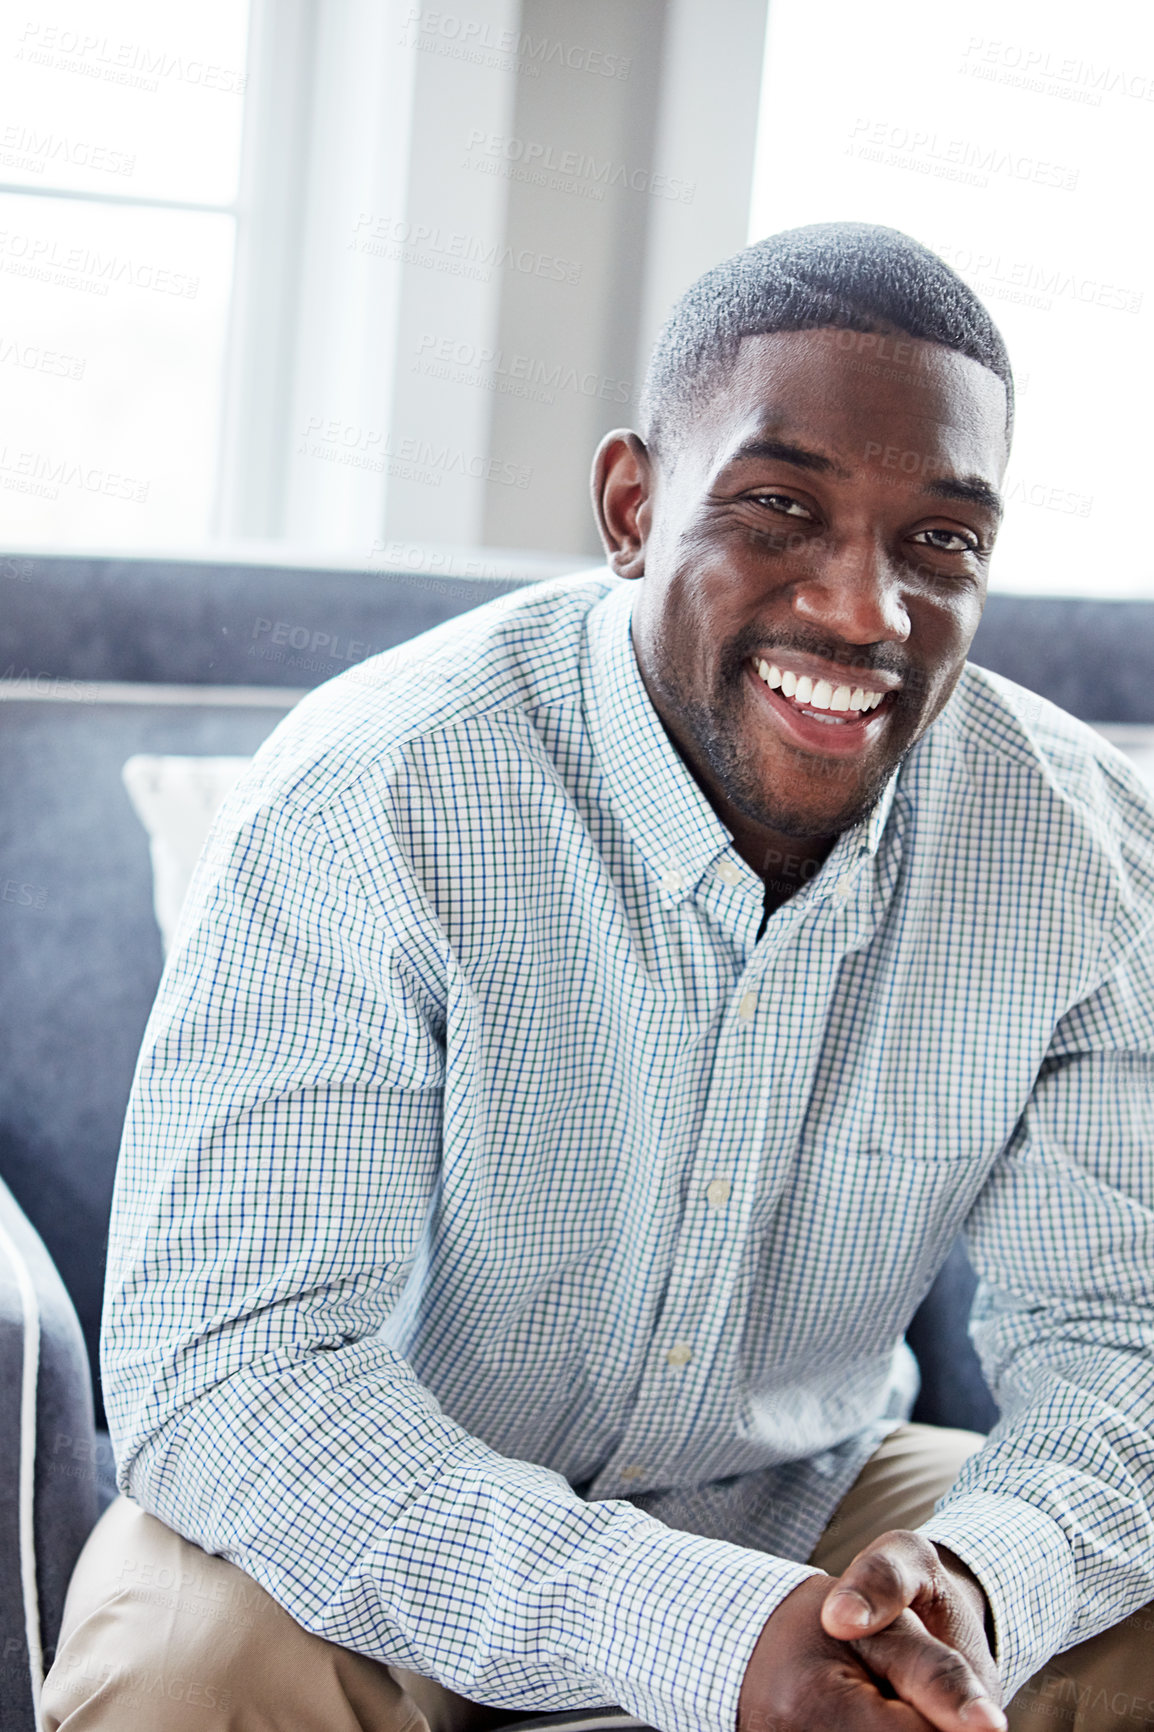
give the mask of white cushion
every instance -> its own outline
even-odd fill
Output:
[[[153,902],[165,954],[169,951],[192,874],[218,809],[252,759],[248,757],[206,757],[139,755],[129,758],[122,767],[122,778],[133,806],[149,838],[153,875]]]

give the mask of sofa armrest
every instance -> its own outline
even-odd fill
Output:
[[[96,1517],[96,1450],[89,1369],[79,1322],[61,1280],[40,1239],[5,1186],[0,1183],[0,1634],[4,1658],[0,1673],[0,1725],[15,1732],[34,1732],[40,1683],[58,1637],[65,1594],[74,1563]]]

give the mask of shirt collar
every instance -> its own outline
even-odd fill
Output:
[[[900,769],[900,765],[895,768],[867,817],[855,829],[861,831],[861,851],[873,855],[877,854],[896,796]]]
[[[619,580],[588,616],[582,671],[586,723],[594,750],[624,823],[643,857],[672,897],[688,894],[707,869],[733,840],[679,755],[654,708],[642,680],[631,641],[631,620],[636,583]],[[834,850],[840,866],[865,854],[876,855],[894,802],[899,772],[896,768],[866,818],[839,837]]]
[[[672,743],[645,690],[632,645],[631,619],[636,583],[621,580],[589,614],[583,672],[586,720],[593,748],[626,827],[645,860],[671,893],[689,892],[712,861],[730,845],[731,838]]]

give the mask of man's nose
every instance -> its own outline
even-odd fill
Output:
[[[899,576],[884,548],[865,538],[857,538],[816,550],[808,572],[794,584],[793,606],[798,618],[843,641],[862,644],[886,641],[905,642],[910,634],[910,620],[902,594]]]

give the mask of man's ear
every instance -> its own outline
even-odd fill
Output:
[[[604,435],[595,455],[592,476],[593,506],[609,566],[621,578],[640,578],[645,570],[645,548],[651,525],[652,508],[653,464],[645,443],[635,432],[621,428]]]

